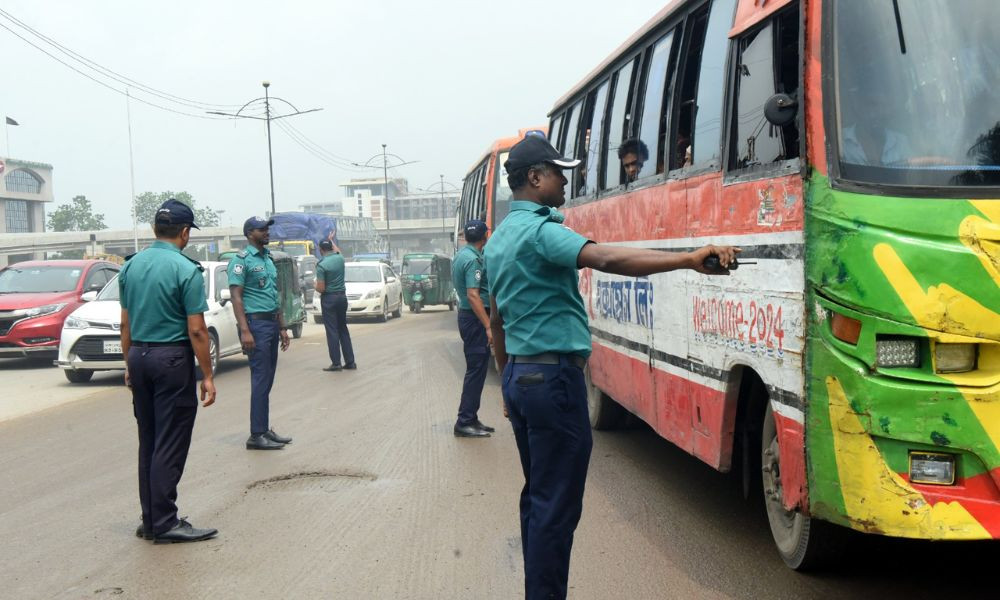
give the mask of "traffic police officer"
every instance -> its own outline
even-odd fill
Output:
[[[122,348],[126,358],[126,382],[131,389],[139,439],[139,494],[143,522],[136,532],[137,536],[159,543],[193,542],[210,538],[217,534],[217,529],[197,529],[185,520],[177,518],[177,487],[185,466],[198,404],[194,359],[196,355],[202,372],[201,397],[203,406],[212,405],[216,396],[209,347],[209,336],[203,314],[208,308],[202,266],[180,252],[189,242],[191,227],[197,228],[191,208],[175,199],[168,199],[157,212],[153,224],[156,240],[150,247],[129,258],[119,276]]]
[[[464,233],[467,244],[455,254],[452,266],[452,280],[458,299],[458,325],[464,348],[466,369],[454,435],[461,437],[489,437],[494,428],[484,425],[478,418],[481,396],[489,364],[492,339],[488,313],[484,303],[488,302],[489,292],[486,263],[481,250],[486,242],[487,226],[482,220],[469,220],[465,226]]]
[[[269,397],[275,376],[279,343],[282,351],[287,350],[290,342],[279,304],[277,285],[277,270],[266,246],[269,242],[269,227],[275,221],[252,217],[245,221],[243,230],[249,245],[231,260],[228,267],[228,277],[234,311],[238,323],[242,348],[249,356],[251,378],[250,436],[246,443],[246,449],[263,450],[280,449],[293,440],[276,434],[269,424]]]
[[[621,275],[641,276],[687,267],[706,274],[726,274],[739,249],[708,246],[685,254],[596,244],[562,225],[563,216],[555,209],[565,203],[564,188],[567,181],[561,170],[575,167],[581,161],[563,157],[541,136],[529,136],[513,147],[505,164],[513,197],[509,213],[484,248],[491,279],[491,322],[495,350],[502,373],[502,388],[506,411],[511,422],[525,477],[520,503],[526,598],[565,598],[573,534],[582,512],[582,500],[592,443],[583,370],[592,349],[587,314],[578,288],[577,269],[587,267]],[[717,255],[722,268],[712,273],[702,264],[710,255]]]
[[[320,295],[322,313],[331,364],[323,371],[338,371],[357,368],[350,335],[347,324],[347,310],[348,306],[345,283],[345,263],[342,256],[330,240],[322,240],[319,245],[323,258],[317,265],[315,288]],[[341,349],[345,365],[341,366]]]

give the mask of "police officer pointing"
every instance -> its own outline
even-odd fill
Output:
[[[287,350],[290,342],[279,304],[277,285],[277,270],[266,246],[269,242],[269,227],[275,221],[252,217],[244,222],[244,232],[249,245],[231,260],[228,267],[228,277],[235,316],[237,320],[243,349],[249,356],[251,379],[250,434],[245,448],[255,450],[277,450],[292,442],[291,438],[280,436],[269,427],[269,396],[275,376],[279,343],[282,351]]]
[[[452,280],[458,299],[458,324],[466,361],[466,369],[457,420],[454,429],[454,435],[461,437],[489,437],[494,428],[484,425],[478,418],[481,396],[489,364],[492,335],[489,326],[489,315],[485,305],[488,301],[489,290],[486,263],[481,251],[486,242],[487,226],[482,220],[471,220],[466,223],[464,233],[467,244],[456,253],[452,266]]]
[[[209,347],[209,336],[203,314],[208,308],[202,266],[180,252],[188,244],[191,227],[197,228],[191,209],[177,200],[169,199],[157,211],[153,226],[156,239],[151,246],[130,258],[121,271],[118,281],[121,307],[121,328],[122,350],[126,357],[126,382],[131,389],[139,439],[139,496],[142,509],[142,523],[135,535],[159,544],[198,541],[216,536],[217,529],[199,529],[177,516],[177,487],[185,466],[198,404],[194,359],[196,355],[202,373],[201,396],[203,407],[213,404],[216,396]]]
[[[620,275],[639,276],[685,268],[708,274],[726,274],[739,249],[709,246],[684,254],[596,244],[562,225],[563,216],[555,209],[565,203],[564,190],[567,180],[561,170],[576,167],[580,161],[561,156],[542,136],[528,136],[512,148],[505,166],[513,196],[510,211],[486,245],[485,254],[491,277],[491,324],[497,361],[502,370],[502,386],[505,408],[511,422],[525,477],[520,503],[526,598],[565,598],[573,534],[581,515],[584,487],[592,445],[583,370],[592,349],[587,314],[578,288],[577,269],[587,267]],[[702,266],[706,258],[716,254],[723,269],[714,272]]]

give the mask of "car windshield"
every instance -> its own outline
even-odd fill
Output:
[[[12,267],[3,270],[0,274],[0,294],[21,293],[57,292],[66,292],[75,290],[83,271],[82,267],[50,266]]]
[[[358,266],[348,265],[345,270],[345,282],[350,283],[366,282],[367,283],[381,283],[380,269],[377,265],[369,266]]]
[[[403,263],[403,275],[416,275],[429,274],[430,272],[432,261],[431,259],[411,259]]]
[[[105,287],[98,293],[96,300],[99,301],[119,301],[120,297],[119,294],[118,277],[117,275],[112,279],[111,279]]]
[[[836,51],[835,93],[839,156],[842,177],[851,181],[880,184],[923,186],[994,186],[1000,184],[1000,115],[995,112],[1000,104],[1000,49],[994,28],[1000,17],[1000,3],[995,0],[881,0],[869,2],[838,2],[834,4]]]

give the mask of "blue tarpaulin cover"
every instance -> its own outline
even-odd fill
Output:
[[[277,213],[272,216],[274,224],[269,227],[270,241],[310,240],[314,243],[313,253],[319,258],[319,241],[324,240],[331,240],[334,244],[338,244],[336,218],[322,214],[293,212],[295,213]]]

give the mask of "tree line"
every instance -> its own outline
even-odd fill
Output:
[[[95,213],[92,205],[85,195],[77,195],[69,203],[60,205],[48,215],[47,224],[48,230],[56,232],[75,231],[91,231],[107,229],[103,213]],[[220,223],[219,214],[209,207],[198,207],[194,198],[187,191],[178,192],[166,191],[161,193],[145,192],[136,197],[136,215],[138,224],[151,224],[156,211],[167,199],[173,198],[191,207],[195,215],[195,222],[202,227],[218,226]]]

